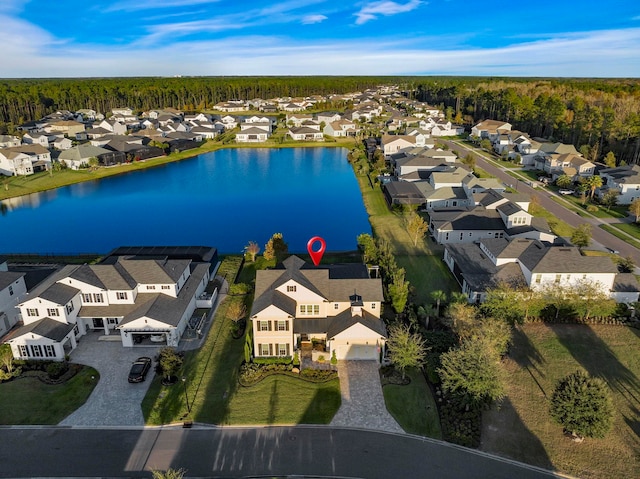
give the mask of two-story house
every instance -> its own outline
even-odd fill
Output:
[[[44,359],[61,360],[75,348],[79,339],[90,331],[97,331],[104,335],[118,334],[123,346],[132,347],[142,339],[153,335],[163,340],[152,344],[177,346],[196,306],[196,300],[204,290],[209,279],[209,263],[196,263],[189,259],[159,259],[120,257],[112,264],[84,265],[80,266],[72,265],[65,266],[30,291],[29,297],[18,305],[24,325],[13,332],[7,341],[11,346],[15,359]]]
[[[275,269],[257,271],[255,287],[255,298],[250,315],[252,321],[254,357],[293,356],[295,351],[314,340],[325,344],[327,361],[335,353],[337,359],[362,360],[380,360],[384,352],[387,335],[384,323],[380,318],[383,297],[381,278],[371,278],[365,265],[357,264],[341,264],[312,266],[296,256],[291,256]]]
[[[25,273],[9,271],[6,260],[0,257],[0,337],[4,336],[18,321],[20,317],[19,312],[16,306],[22,299],[27,290],[24,278]]]
[[[618,204],[631,204],[635,199],[640,198],[640,165],[632,165],[630,166],[623,166],[615,168],[608,168],[600,170],[600,175],[603,180],[603,186],[598,193],[601,195],[606,191],[613,190],[619,192],[618,200]]]

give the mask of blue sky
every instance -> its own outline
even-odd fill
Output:
[[[300,0],[278,1],[228,0],[112,0],[107,2],[80,0],[0,0],[0,77],[172,76],[177,75],[487,75],[524,76],[640,77],[640,3],[631,1],[541,0],[534,2],[470,2],[466,0],[380,0],[370,1]]]

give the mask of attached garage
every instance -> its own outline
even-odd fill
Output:
[[[379,362],[386,340],[386,333],[383,322],[377,318],[369,317],[365,313],[365,317],[357,316],[352,316],[347,324],[343,324],[344,328],[339,331],[330,331],[333,333],[328,342],[331,352],[335,351],[337,360],[373,360]]]
[[[351,344],[347,345],[340,345],[335,348],[336,354],[336,358],[339,360],[372,360],[379,361],[379,356],[378,347],[374,345],[368,345]]]

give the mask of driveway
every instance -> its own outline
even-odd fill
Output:
[[[147,346],[128,348],[123,348],[121,341],[99,341],[100,333],[90,332],[81,338],[77,347],[71,354],[71,361],[93,367],[100,373],[100,380],[86,403],[63,420],[59,425],[68,426],[143,426],[144,422],[140,404],[146,393],[154,373],[153,366],[144,382],[136,384],[129,384],[127,378],[131,364],[137,357],[148,356],[153,359],[160,348]]]
[[[385,405],[379,374],[378,364],[374,361],[339,361],[338,365],[342,402],[341,406],[331,422],[330,426],[351,427],[369,429],[380,431],[399,433],[405,433],[402,429],[388,412]]]

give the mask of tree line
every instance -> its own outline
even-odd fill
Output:
[[[449,118],[470,125],[484,119],[494,119],[511,123],[514,129],[529,133],[533,137],[540,137],[575,145],[578,150],[586,145],[591,160],[600,160],[609,152],[613,152],[619,163],[636,164],[640,162],[640,79],[572,79],[456,78],[451,78],[425,79],[412,85],[415,99],[440,106],[446,111]]]

